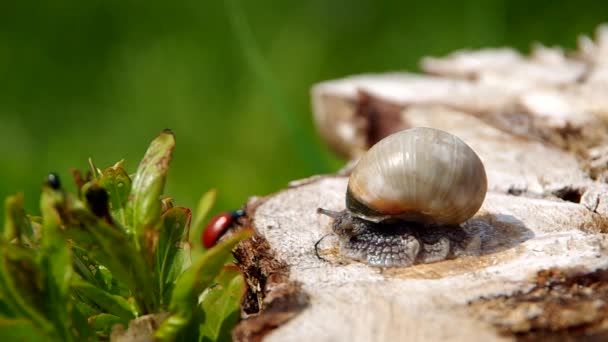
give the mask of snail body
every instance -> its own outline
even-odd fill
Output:
[[[459,138],[441,130],[418,127],[395,133],[381,140],[362,156],[350,175],[346,196],[346,210],[337,213],[320,208],[319,212],[334,217],[333,230],[341,240],[341,249],[344,254],[374,266],[407,266],[414,263],[438,261],[466,253],[467,248],[471,249],[479,240],[467,233],[460,225],[474,215],[482,205],[487,189],[487,179],[483,164],[475,152]]]

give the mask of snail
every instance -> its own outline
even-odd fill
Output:
[[[239,218],[245,216],[246,214],[244,210],[239,209],[230,211],[222,212],[214,216],[207,224],[204,229],[201,239],[202,245],[207,249],[213,247],[217,242]]]
[[[461,224],[473,216],[481,207],[487,191],[487,179],[484,165],[475,152],[458,137],[437,129],[417,127],[392,134],[381,140],[362,156],[350,175],[346,195],[346,209],[339,212],[319,208],[318,212],[334,218],[332,229],[339,239],[342,254],[372,266],[386,267],[435,262],[460,256],[479,253],[481,238],[465,229]]]

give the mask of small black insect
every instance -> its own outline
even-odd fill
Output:
[[[46,184],[55,190],[59,190],[61,188],[61,184],[59,176],[56,173],[52,172],[47,175],[47,177]]]

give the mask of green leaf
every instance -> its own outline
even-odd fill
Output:
[[[141,249],[139,244],[144,236],[147,229],[156,229],[160,222],[161,206],[160,197],[163,193],[165,182],[175,143],[175,139],[173,134],[170,130],[165,130],[156,138],[151,143],[138,168],[134,178],[128,203],[128,207],[132,217],[132,223],[131,228],[134,235],[138,250]]]
[[[132,291],[139,306],[145,313],[154,311],[158,306],[158,295],[153,292],[153,276],[142,255],[135,250],[131,241],[125,234],[122,229],[112,226],[84,210],[74,210],[71,214],[76,224],[71,224],[65,228],[66,237],[70,239],[80,248],[87,251],[89,257],[103,265],[110,271],[113,277],[122,282]]]
[[[3,291],[0,291],[0,317],[16,317],[16,316],[15,312],[11,309],[5,299],[3,299]]]
[[[5,303],[17,317],[27,318],[46,335],[65,341],[72,341],[72,333],[69,329],[70,325],[70,308],[68,283],[72,273],[70,252],[59,231],[61,220],[58,210],[64,203],[63,193],[44,187],[41,199],[41,209],[43,216],[41,247],[37,256],[32,249],[27,249],[20,245],[2,243],[2,260],[0,268],[0,290]]]
[[[35,262],[35,257],[32,250],[26,249],[21,246],[4,242],[0,242],[0,247],[2,251],[0,254],[0,297],[12,316],[16,318],[26,318],[30,320],[45,334],[53,337],[55,333],[53,325],[43,316],[45,297],[42,278]]]
[[[17,239],[17,243],[21,243],[23,237],[31,243],[34,239],[32,226],[23,208],[23,194],[19,193],[15,195],[7,197],[5,201],[5,222],[2,234],[4,240],[8,242]]]
[[[88,282],[111,294],[126,297],[130,296],[130,292],[124,283],[118,281],[113,277],[111,272],[97,261],[89,256],[89,252],[84,250],[78,246],[74,245],[72,246],[73,256],[73,266],[76,273]]]
[[[122,324],[126,326],[128,322],[125,321],[119,317],[109,314],[101,313],[103,314],[96,315],[89,318],[88,321],[91,327],[95,332],[100,333],[105,337],[107,337],[110,335],[112,328],[115,324]]]
[[[130,223],[126,213],[126,206],[131,190],[132,183],[130,177],[123,167],[124,161],[121,161],[106,169],[102,174],[99,180],[99,185],[106,190],[109,196],[111,210],[114,218],[118,220],[123,227]]]
[[[98,179],[100,176],[101,178],[102,173],[100,169],[96,167],[91,157],[88,160],[92,175],[93,179]]]
[[[119,296],[113,295],[79,278],[75,277],[72,283],[72,287],[75,291],[95,304],[104,310],[105,312],[121,318],[125,324],[129,320],[135,318],[136,314],[136,311],[128,301]]]
[[[42,331],[39,330],[33,322],[26,319],[7,319],[0,316],[0,335],[4,341],[30,341],[34,342],[43,341],[48,341],[50,336],[45,335]]]
[[[251,230],[242,230],[210,249],[186,271],[180,275],[177,281],[172,295],[170,307],[171,316],[166,320],[156,332],[155,337],[160,340],[169,341],[175,340],[192,322],[192,318],[198,311],[198,297],[213,281],[222,269],[224,265],[231,257],[231,252],[234,247],[240,241],[251,236]]]
[[[231,341],[231,331],[238,321],[240,310],[240,303],[245,291],[245,281],[243,275],[237,267],[233,266],[225,266],[216,279],[216,284],[205,291],[201,297],[202,300],[201,304],[204,314],[204,321],[200,328],[201,333],[200,340],[205,341]]]
[[[195,214],[193,224],[193,233],[190,238],[191,244],[196,249],[200,249],[204,248],[201,241],[201,237],[203,232],[204,226],[204,220],[208,215],[214,204],[216,200],[217,194],[217,189],[211,189],[203,195],[199,201]]]
[[[31,227],[32,233],[31,237],[27,235],[25,240],[24,238],[24,243],[36,249],[41,237],[42,225],[42,218],[39,216],[26,215],[27,221]]]
[[[84,317],[88,317],[96,315],[102,313],[102,309],[91,302],[87,299],[74,292],[73,297],[74,306],[73,311],[77,311]]]
[[[80,310],[81,306],[74,305],[72,312],[72,324],[71,329],[74,336],[74,340],[79,341],[95,341],[97,340],[94,332],[91,328],[87,319]]]
[[[190,266],[190,258],[189,254],[190,248],[188,239],[190,223],[192,215],[188,208],[180,207],[172,207],[163,214],[163,223],[159,232],[159,236],[157,248],[155,255],[156,259],[155,263],[162,303],[167,305],[170,301],[171,292],[177,278],[183,270]]]
[[[73,267],[76,273],[85,280],[106,291],[110,290],[111,279],[106,279],[100,269],[100,265],[94,260],[89,257],[87,252],[78,246],[72,245],[73,259]]]
[[[43,277],[45,292],[45,315],[53,322],[60,337],[65,341],[72,340],[72,334],[69,328],[71,319],[70,284],[73,273],[71,252],[60,230],[61,220],[58,210],[64,203],[63,193],[44,186],[41,198],[41,210],[43,217],[43,229],[40,267]]]

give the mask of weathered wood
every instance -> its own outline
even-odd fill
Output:
[[[605,235],[590,233],[599,230],[607,230],[602,216],[578,204],[489,193],[481,212],[467,224],[477,226],[482,237],[482,256],[458,259],[400,269],[381,270],[341,258],[338,252],[337,240],[330,235],[322,240],[319,253],[326,261],[316,258],[314,244],[331,231],[329,219],[315,213],[315,208],[322,207],[336,210],[343,209],[346,178],[323,178],[307,185],[286,190],[272,196],[256,209],[253,222],[260,235],[266,238],[277,259],[286,263],[290,271],[290,282],[302,283],[302,289],[310,298],[310,306],[294,319],[269,334],[266,340],[275,341],[306,339],[328,341],[381,341],[389,339],[421,339],[498,340],[495,330],[490,325],[472,316],[466,303],[477,298],[508,294],[529,289],[532,277],[540,270],[554,267],[573,268],[579,267],[589,271],[608,266],[608,240]]]
[[[460,51],[443,58],[424,58],[422,68],[428,74],[393,73],[348,77],[344,79],[322,82],[312,89],[313,107],[319,132],[332,148],[341,154],[351,157],[360,153],[378,140],[368,136],[385,136],[387,132],[376,133],[372,130],[387,126],[399,129],[392,115],[386,115],[387,108],[401,108],[418,104],[440,105],[459,110],[478,117],[501,130],[551,143],[559,147],[576,151],[605,143],[608,114],[608,101],[605,95],[608,90],[608,27],[599,27],[596,42],[582,37],[578,54],[567,55],[560,49],[536,46],[529,59],[510,49],[492,49],[477,51]],[[375,99],[373,108],[366,108],[369,104],[369,95]]]
[[[608,338],[608,184],[608,146],[606,142],[608,103],[604,95],[608,89],[608,26],[598,29],[596,41],[581,37],[578,53],[566,54],[558,49],[536,46],[530,58],[508,49],[457,52],[445,58],[427,58],[423,62],[424,75],[401,73],[358,76],[320,83],[312,89],[313,109],[321,137],[337,152],[350,158],[350,166],[369,146],[394,131],[413,126],[435,127],[459,136],[477,152],[486,166],[490,188],[481,210],[463,226],[481,238],[481,255],[401,268],[378,269],[341,256],[337,237],[331,233],[331,219],[316,213],[317,208],[344,210],[348,167],[338,175],[317,176],[291,183],[291,187],[267,197],[250,201],[248,209],[251,224],[266,247],[263,254],[279,266],[264,269],[265,277],[280,273],[266,286],[255,285],[260,312],[239,326],[237,339],[278,341],[293,340],[338,341],[433,340],[497,341],[516,336],[534,338],[569,337]],[[247,253],[255,253],[255,248],[238,250],[240,254]]]

